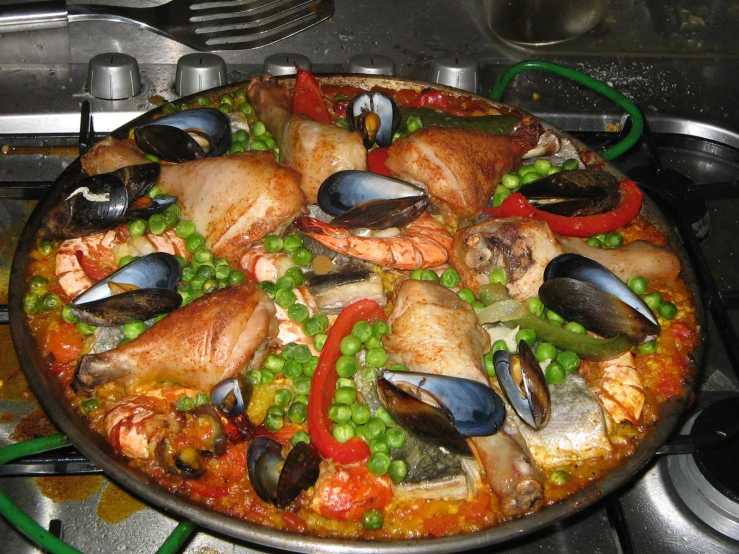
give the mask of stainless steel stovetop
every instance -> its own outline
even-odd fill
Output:
[[[266,57],[284,52],[308,56],[317,72],[346,71],[351,57],[366,53],[391,59],[399,76],[428,80],[432,61],[449,54],[471,58],[479,64],[480,93],[487,93],[504,67],[527,57],[564,63],[615,86],[643,107],[654,130],[664,163],[701,182],[731,181],[739,176],[739,112],[734,105],[738,86],[731,80],[739,47],[705,42],[703,52],[672,36],[670,48],[660,46],[659,36],[644,30],[645,48],[618,42],[615,31],[626,17],[645,25],[641,2],[612,1],[612,14],[593,32],[571,43],[542,50],[517,49],[504,44],[487,29],[482,3],[472,0],[454,3],[443,0],[392,2],[388,0],[337,0],[334,18],[291,38],[258,50],[220,53],[227,65],[229,82],[243,81],[260,72]],[[156,98],[176,99],[173,87],[177,59],[193,50],[154,34],[122,23],[78,23],[64,29],[0,36],[0,323],[3,319],[2,304],[7,302],[7,276],[15,244],[23,224],[47,182],[51,182],[74,157],[81,100],[91,100],[95,132],[106,133],[152,107]],[[696,519],[674,488],[666,458],[654,462],[621,493],[564,522],[501,547],[496,551],[521,553],[738,552],[739,544]],[[178,522],[118,492],[103,476],[43,477],[0,477],[0,488],[44,526],[60,519],[63,538],[84,552],[155,552]],[[620,110],[592,93],[552,77],[526,74],[518,77],[504,98],[593,143],[624,126]],[[0,444],[53,430],[37,423],[35,400],[25,389],[10,342],[8,325],[0,328]],[[727,199],[707,202],[713,230],[701,246],[735,326],[737,322],[736,297],[731,288],[739,281],[739,254],[730,238],[739,230],[739,200]],[[85,89],[89,59],[102,52],[126,53],[137,58],[141,71],[143,90],[132,99],[111,101],[93,98]],[[737,375],[709,317],[707,334],[709,343],[695,411],[723,397],[739,394]],[[239,543],[201,531],[188,544],[184,552],[269,552],[265,548]],[[0,538],[3,552],[23,553],[38,551],[0,518]],[[636,149],[615,163],[625,170],[645,163],[644,153]],[[162,3],[142,0],[118,3],[149,5]]]

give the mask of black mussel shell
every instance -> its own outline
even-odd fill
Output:
[[[419,217],[428,207],[430,203],[428,196],[421,196],[385,200],[375,200],[362,203],[334,218],[331,223],[336,226],[350,229],[363,228],[379,230],[407,225]]]
[[[274,503],[276,499],[279,479],[284,462],[282,455],[282,445],[276,441],[265,437],[257,437],[250,442],[247,451],[247,467],[250,481],[257,495],[267,502]]]
[[[317,194],[317,203],[321,209],[331,215],[338,216],[360,204],[376,200],[391,200],[409,197],[417,197],[426,195],[422,189],[400,180],[366,171],[350,170],[335,172],[323,182]]]
[[[157,163],[147,163],[120,168],[110,173],[116,176],[122,181],[126,188],[128,193],[129,202],[133,203],[137,199],[147,194],[156,183],[160,173],[160,165]]]
[[[520,191],[535,207],[548,212],[566,216],[582,216],[600,214],[614,209],[620,203],[619,180],[607,171],[587,169],[563,171],[543,177],[523,186]]]
[[[424,440],[432,444],[445,448],[462,456],[471,457],[473,454],[465,438],[454,426],[452,414],[442,405],[433,406],[415,397],[384,378],[378,378],[376,382],[378,394],[383,404],[396,422],[410,429]]]
[[[291,504],[301,492],[314,485],[319,475],[321,456],[313,446],[305,442],[299,442],[289,453],[282,468],[278,482],[275,503],[278,508],[285,508]]]
[[[420,400],[432,396],[434,404],[444,406],[446,412],[451,415],[453,425],[465,437],[491,435],[498,431],[505,418],[505,408],[501,399],[491,387],[482,383],[466,379],[405,371],[401,372],[384,371],[381,376]]]
[[[199,420],[204,420],[208,421],[212,428],[212,432],[207,435],[208,444],[201,447],[201,452],[211,455],[218,456],[225,454],[227,446],[227,438],[223,429],[220,418],[213,406],[205,404],[197,407],[188,414]]]
[[[173,311],[181,305],[182,298],[178,292],[163,288],[150,288],[146,289],[138,289],[88,302],[71,304],[71,311],[78,320],[96,326],[115,326],[136,320],[147,320],[159,314]]]
[[[138,289],[164,288],[176,291],[181,275],[182,269],[178,261],[173,255],[162,252],[157,252],[135,259],[115,272],[101,280],[75,298],[74,304],[81,304],[98,300],[111,296],[110,283]]]
[[[567,253],[558,256],[551,260],[545,269],[544,276],[544,281],[560,277],[567,277],[591,283],[601,290],[613,295],[633,308],[656,326],[660,325],[657,319],[649,307],[620,279],[609,270],[599,263],[582,255],[571,253]]]
[[[246,380],[243,376],[239,376],[223,380],[214,386],[211,390],[210,395],[211,401],[215,408],[227,418],[232,418],[245,413],[248,407],[253,391],[253,387],[252,383]]]
[[[610,338],[624,333],[633,344],[639,344],[653,340],[659,335],[660,327],[636,310],[616,297],[587,282],[565,277],[559,277],[545,281],[539,289],[539,297],[546,307],[556,312],[567,320],[579,323],[589,330],[603,337]]]
[[[107,230],[119,224],[128,206],[129,201],[127,189],[121,180],[115,175],[108,173],[82,179],[67,189],[62,195],[60,202],[49,211],[43,221],[42,238],[48,240],[62,240],[79,237]]]
[[[548,423],[551,412],[551,400],[547,382],[539,364],[530,348],[524,341],[520,341],[518,347],[518,355],[513,355],[503,349],[498,351],[492,356],[498,381],[510,405],[523,421],[534,429],[541,429]]]
[[[131,204],[121,220],[121,223],[127,223],[139,219],[147,219],[153,215],[163,213],[170,206],[176,203],[178,197],[165,195],[154,198],[145,197],[138,199]]]
[[[164,160],[175,162],[189,161],[200,158],[221,156],[227,152],[231,143],[231,132],[229,118],[218,110],[211,108],[198,108],[176,113],[162,117],[135,129],[134,138],[139,148]]]
[[[205,472],[202,457],[199,451],[193,447],[185,447],[175,452],[168,439],[164,439],[159,442],[155,451],[155,456],[160,465],[172,473],[176,474],[188,479],[193,479],[201,477]]]
[[[379,91],[357,94],[347,107],[347,119],[351,129],[360,131],[364,137],[364,144],[368,149],[374,144],[383,147],[390,146],[393,136],[398,129],[401,121],[401,111],[394,99],[385,93]]]

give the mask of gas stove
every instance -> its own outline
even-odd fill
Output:
[[[203,56],[172,40],[124,23],[73,23],[66,29],[0,35],[0,211],[0,343],[7,352],[0,360],[0,445],[53,432],[24,383],[10,340],[6,305],[9,267],[20,231],[31,210],[63,168],[77,156],[81,102],[90,102],[94,134],[98,138],[163,101],[173,101],[193,83],[193,75],[212,84],[244,81],[266,69],[279,73],[280,67],[309,66],[316,72],[378,72],[457,86],[485,94],[506,66],[530,56],[566,64],[615,86],[644,108],[660,162],[696,183],[725,183],[714,187],[689,186],[691,204],[702,205],[694,222],[701,240],[693,239],[717,288],[704,289],[708,343],[696,399],[682,431],[715,425],[712,418],[736,412],[739,395],[735,328],[739,314],[739,298],[732,288],[739,280],[736,246],[729,238],[739,229],[736,179],[739,174],[739,113],[731,107],[737,85],[729,80],[735,49],[707,51],[706,56],[671,50],[665,58],[643,57],[637,50],[626,52],[601,38],[614,23],[607,18],[597,29],[571,43],[538,50],[513,47],[493,36],[478,2],[336,0],[334,18],[275,44],[254,50],[221,52]],[[717,455],[672,454],[658,457],[622,491],[561,523],[499,547],[499,552],[523,553],[738,552],[739,504],[735,478],[725,475],[719,460],[731,457],[731,450]],[[42,525],[85,552],[156,551],[178,522],[120,491],[73,451],[60,451],[49,459],[27,460],[0,468],[0,489]],[[575,85],[548,76],[525,74],[515,80],[503,100],[526,109],[597,148],[615,143],[629,124],[616,107]],[[114,73],[134,59],[140,85],[129,97],[111,99],[113,86],[101,90],[89,81],[91,70]],[[268,552],[272,551],[199,530],[183,552]],[[0,518],[4,552],[36,552],[34,546]],[[614,163],[627,174],[653,162],[644,148],[637,145]],[[599,35],[607,51],[595,51]],[[159,3],[143,0],[127,4],[152,5]]]

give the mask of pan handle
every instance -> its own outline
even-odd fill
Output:
[[[17,530],[46,551],[56,554],[81,554],[78,550],[69,545],[42,527],[16,506],[4,492],[0,491],[0,514],[6,518]],[[16,459],[60,448],[70,444],[69,439],[60,433],[51,436],[33,439],[0,448],[0,466]],[[156,554],[173,554],[179,551],[182,546],[196,529],[195,524],[189,521],[181,521],[158,550]]]
[[[603,157],[609,160],[616,158],[624,153],[637,143],[642,133],[644,124],[643,116],[638,107],[622,94],[604,83],[571,68],[539,60],[527,60],[509,67],[497,80],[490,95],[493,100],[500,100],[511,79],[522,72],[530,70],[539,70],[553,73],[571,80],[579,84],[587,87],[605,96],[624,109],[631,118],[632,125],[627,135],[618,143],[602,153]]]
[[[0,34],[13,32],[32,31],[55,28],[64,28],[68,24],[66,3],[62,0],[32,2],[4,5],[0,6]]]

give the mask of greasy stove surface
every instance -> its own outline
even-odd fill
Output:
[[[257,50],[219,53],[227,62],[229,82],[243,81],[260,72],[263,60],[271,54],[289,52],[307,55],[318,72],[346,71],[348,59],[357,54],[380,54],[393,59],[399,76],[427,80],[432,59],[450,53],[469,55],[480,63],[480,92],[487,93],[504,67],[531,57],[564,63],[612,85],[637,102],[649,116],[656,133],[697,134],[730,144],[726,149],[708,149],[695,157],[689,144],[664,144],[659,148],[665,162],[700,182],[726,181],[739,176],[739,111],[735,107],[737,87],[734,78],[739,50],[739,33],[733,32],[736,14],[728,13],[725,24],[717,24],[711,13],[702,12],[706,27],[688,28],[669,18],[670,30],[653,23],[651,16],[657,2],[613,0],[611,12],[597,28],[573,42],[540,49],[513,48],[496,37],[487,26],[485,3],[477,0],[446,1],[337,0],[334,18],[287,40]],[[32,186],[20,191],[7,183],[52,181],[76,155],[74,134],[79,128],[79,104],[84,99],[91,99],[96,131],[109,131],[152,107],[156,96],[174,100],[174,71],[177,60],[192,49],[130,25],[108,22],[73,24],[67,29],[0,35],[0,146],[9,146],[13,155],[0,155],[0,304],[7,303],[7,273],[18,235],[35,202],[23,197],[38,197]],[[739,546],[698,521],[683,504],[670,483],[665,460],[648,467],[618,498],[618,504],[604,502],[546,530],[502,546],[496,551],[523,553],[736,552]],[[140,503],[99,475],[68,477],[0,477],[0,488],[44,526],[61,519],[62,536],[83,552],[155,552],[178,522]],[[531,73],[518,76],[503,100],[543,116],[562,129],[583,132],[587,142],[592,133],[621,127],[621,112],[603,98],[557,78]],[[0,445],[54,432],[37,407],[20,372],[6,324],[0,327]],[[108,101],[92,98],[85,90],[87,61],[100,52],[123,52],[137,57],[142,73],[143,91],[131,100]],[[739,280],[736,246],[725,238],[739,230],[737,199],[708,202],[713,229],[703,247],[721,291],[730,291]],[[697,408],[738,390],[737,380],[708,321],[709,346]],[[199,531],[184,552],[269,552],[265,549],[240,543]],[[1,550],[16,553],[38,551],[0,519]],[[642,151],[634,150],[616,163],[624,170],[644,163]],[[622,511],[630,541],[619,535],[618,514]],[[684,9],[697,13],[704,2],[686,1]],[[138,6],[162,3],[146,0],[111,2]]]

